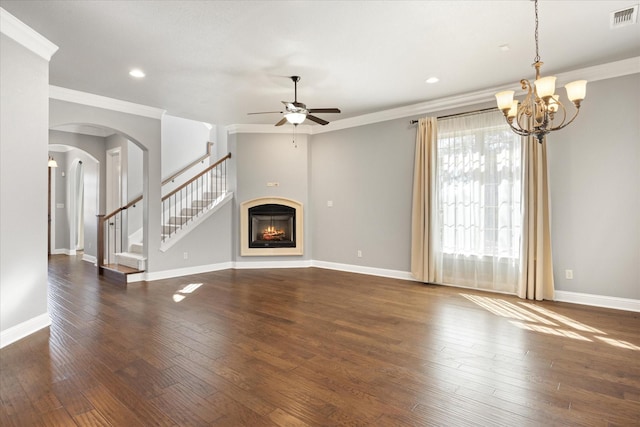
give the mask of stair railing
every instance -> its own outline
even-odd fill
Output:
[[[142,194],[126,205],[118,208],[107,215],[97,215],[98,219],[97,254],[97,264],[99,274],[102,274],[103,266],[115,263],[115,253],[122,251],[122,242],[125,240],[123,234],[127,230],[123,225],[123,212],[134,206],[143,199]]]
[[[227,193],[227,160],[231,158],[231,153],[228,154],[174,190],[162,197],[161,242],[165,241],[209,209]]]
[[[226,160],[232,157],[230,153],[195,176],[162,198],[162,224],[165,224],[165,212],[170,212],[170,209],[165,209],[165,204],[169,203],[169,206],[175,208],[179,202],[176,193],[192,201],[194,196],[201,195],[201,200],[215,202],[205,198],[205,196],[209,198],[215,193],[218,197],[226,194],[227,176],[227,169]],[[143,199],[142,194],[125,205],[105,215],[97,215],[98,220],[97,229],[97,261],[98,273],[103,274],[104,266],[116,263],[115,253],[122,252],[124,243],[127,239],[127,228],[123,226],[126,222],[124,215],[129,208],[133,207]],[[169,177],[162,181],[162,186],[174,182],[175,179],[211,156],[213,143],[208,141],[206,154],[195,160]],[[197,215],[209,207],[205,206],[197,209]],[[191,188],[193,193],[188,196],[186,188]],[[212,191],[203,192],[203,188],[208,188]],[[161,240],[165,241],[167,237],[163,235]],[[182,205],[187,200],[181,200]],[[181,224],[180,229],[185,224]]]
[[[207,142],[207,146],[206,153],[202,156],[189,164],[172,175],[162,181],[161,185],[163,186],[169,183],[174,182],[176,178],[192,168],[200,163],[204,162],[208,158],[210,157],[212,152],[213,142]]]

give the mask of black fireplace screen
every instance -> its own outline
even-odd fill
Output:
[[[296,247],[295,225],[296,217],[294,208],[277,204],[263,204],[248,209],[249,233],[249,248],[256,248]]]

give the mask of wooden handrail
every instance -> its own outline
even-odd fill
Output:
[[[164,185],[172,181],[177,177],[185,172],[197,164],[203,161],[208,157],[210,157],[211,153],[211,147],[213,146],[213,142],[207,142],[207,150],[206,154],[202,156],[172,175],[163,181],[162,181],[161,185]]]
[[[112,212],[104,216],[103,220],[105,221],[116,215],[118,213],[124,210],[125,210],[139,202],[139,201],[143,199],[143,195],[140,195],[132,201],[131,201],[126,205],[118,208]]]
[[[231,153],[228,153],[227,155],[220,159],[212,165],[211,165],[197,175],[192,178],[175,189],[173,191],[162,197],[161,201],[163,202],[167,199],[181,190],[211,170],[231,157]]]

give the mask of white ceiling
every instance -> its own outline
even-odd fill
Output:
[[[248,116],[248,112],[281,110],[281,101],[293,101],[293,84],[288,76],[301,75],[297,98],[311,108],[339,107],[342,114],[317,114],[330,121],[510,84],[516,90],[520,78],[533,78],[534,38],[534,2],[527,0],[477,1],[77,1],[0,1],[0,6],[60,47],[50,62],[50,84],[164,109],[168,114],[217,124],[274,123],[280,118],[277,114]],[[543,75],[554,74],[640,55],[640,24],[610,30],[610,12],[636,5],[638,0],[582,1],[541,0],[539,7],[540,55],[545,64]],[[140,81],[127,74],[134,67],[142,68],[148,76]],[[428,85],[424,80],[432,76],[440,77],[440,83]],[[508,52],[499,48],[507,43]]]

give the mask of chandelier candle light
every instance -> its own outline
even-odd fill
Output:
[[[535,0],[535,34],[536,56],[532,65],[536,70],[536,79],[534,83],[535,89],[529,81],[523,78],[520,82],[523,90],[528,92],[521,105],[518,100],[514,100],[514,91],[505,91],[495,94],[498,106],[503,113],[510,127],[516,134],[524,136],[535,136],[541,144],[545,136],[550,132],[562,129],[572,123],[578,115],[581,101],[585,98],[587,80],[574,81],[565,85],[568,99],[573,103],[576,109],[574,115],[567,122],[567,111],[564,105],[560,102],[559,95],[555,94],[555,86],[556,76],[541,77],[540,69],[543,64],[540,60],[538,48],[538,0]]]

